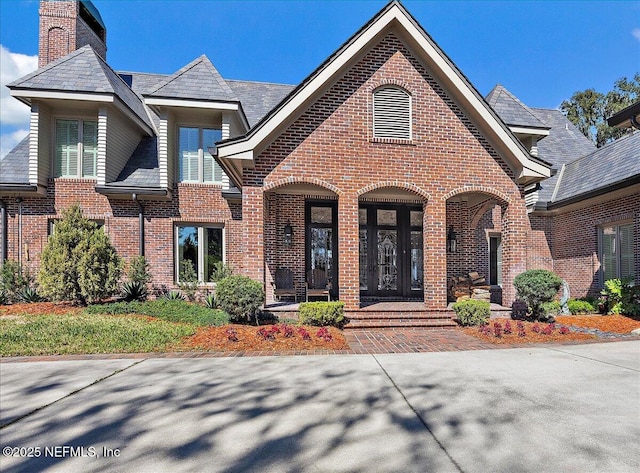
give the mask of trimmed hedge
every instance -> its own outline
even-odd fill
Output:
[[[467,299],[453,304],[452,308],[456,313],[457,318],[460,324],[466,326],[485,325],[490,317],[490,303],[486,301]]]
[[[251,317],[256,317],[257,323],[257,316],[260,306],[265,302],[265,295],[262,284],[245,276],[233,275],[222,279],[217,283],[215,295],[217,306],[229,314],[232,321],[251,321]]]
[[[513,283],[517,291],[518,298],[526,302],[531,310],[531,313],[534,317],[543,316],[542,305],[543,303],[552,301],[557,294],[562,284],[562,279],[551,271],[539,269],[525,271],[515,277]]]
[[[575,315],[580,314],[590,314],[598,312],[595,307],[589,301],[577,299],[570,299],[567,304],[568,304],[568,308],[571,314]]]
[[[317,302],[305,302],[300,304],[299,309],[299,322],[304,325],[329,326],[341,327],[345,324],[344,309],[344,303],[340,301],[326,302],[319,301]]]

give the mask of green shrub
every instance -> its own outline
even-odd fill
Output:
[[[490,303],[486,301],[467,299],[454,303],[452,307],[456,314],[458,320],[461,325],[468,326],[482,325],[486,323],[490,317]]]
[[[548,302],[543,302],[540,306],[540,311],[544,318],[548,319],[556,316],[560,313],[562,309],[560,303],[557,301],[550,301]]]
[[[561,278],[551,271],[537,269],[539,270],[530,270],[516,276],[513,283],[517,291],[518,298],[526,302],[530,310],[531,314],[535,317],[539,317],[544,315],[541,309],[541,305],[545,302],[550,302],[557,294],[562,284]]]
[[[43,299],[40,295],[35,288],[29,287],[25,287],[20,294],[20,301],[26,303],[35,303],[43,301]]]
[[[168,292],[162,296],[162,299],[171,300],[178,300],[185,301],[186,297],[179,291],[173,290]]]
[[[233,275],[232,268],[221,261],[219,261],[212,264],[212,271],[208,281],[213,282],[217,282],[229,276]]]
[[[42,253],[40,271],[38,276],[39,288],[43,295],[53,300],[64,300],[84,304],[112,296],[117,293],[119,287],[118,283],[121,271],[121,260],[104,232],[96,223],[84,218],[78,204],[63,212],[63,217],[56,225],[54,231]]]
[[[605,287],[601,293],[606,299],[606,304],[609,314],[620,314],[637,316],[640,315],[640,287],[633,285],[633,278],[627,278],[623,279],[612,279],[605,281]]]
[[[219,326],[228,323],[228,316],[222,310],[211,310],[200,305],[181,300],[157,299],[156,300],[143,302],[137,301],[90,305],[84,311],[89,314],[101,314],[114,315],[135,314],[146,315],[158,318],[164,320],[177,323],[188,323],[202,326],[213,325]]]
[[[122,298],[126,301],[143,301],[147,299],[149,293],[146,284],[140,281],[130,281],[124,283],[122,287]]]
[[[199,283],[197,274],[194,268],[193,263],[189,260],[182,260],[180,264],[180,269],[178,286],[183,292],[189,300],[194,302]]]
[[[574,315],[581,314],[590,314],[596,312],[595,307],[589,301],[580,299],[570,299],[568,302],[568,306],[570,313]]]
[[[231,319],[235,321],[250,321],[254,316],[257,324],[257,316],[260,306],[264,303],[265,297],[264,291],[261,283],[244,276],[236,275],[232,275],[221,280],[217,283],[216,292],[216,298],[218,307],[228,313]]]
[[[340,301],[326,302],[319,301],[317,302],[309,302],[301,303],[299,307],[299,322],[305,325],[328,326],[342,327],[345,321],[344,312],[344,303]]]
[[[2,289],[0,289],[0,305],[7,305],[9,302],[9,296],[6,290]]]
[[[216,307],[215,295],[211,293],[205,296],[204,301],[205,307],[209,308],[210,309],[215,309]]]
[[[22,268],[17,261],[6,259],[0,271],[0,289],[6,293],[7,299],[7,303],[12,302],[19,302],[21,293],[32,284],[33,280],[27,268]]]
[[[144,256],[136,256],[130,259],[127,275],[130,282],[134,282],[146,285],[150,283],[152,279],[152,277],[149,271],[149,264]]]

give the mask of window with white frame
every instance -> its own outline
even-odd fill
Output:
[[[601,227],[601,248],[600,257],[603,281],[615,278],[620,278],[635,277],[635,262],[633,234],[633,223],[629,222]]]
[[[183,271],[185,266],[185,261],[189,261],[192,265],[198,277],[198,280],[205,283],[212,282],[212,277],[216,264],[224,261],[224,234],[222,226],[177,225],[175,229],[176,233],[176,249],[175,254],[177,271],[176,280],[180,282],[180,275]]]
[[[222,183],[223,173],[220,167],[208,150],[209,148],[214,146],[217,141],[221,140],[222,135],[220,129],[212,129],[192,127],[179,127],[178,134],[178,151],[179,181],[185,182]]]
[[[98,132],[97,121],[93,120],[56,119],[54,169],[54,177],[97,177],[97,136]]]
[[[385,138],[407,140],[412,140],[411,114],[411,96],[402,88],[395,86],[384,86],[375,90],[373,94],[373,134],[374,138]]]

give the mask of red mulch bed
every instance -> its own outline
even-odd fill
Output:
[[[283,325],[276,325],[280,331],[279,333],[271,333],[274,339],[266,339],[258,333],[261,329],[271,332],[273,325],[267,325],[259,327],[232,324],[219,327],[202,327],[198,329],[195,335],[186,338],[179,348],[186,350],[229,351],[295,351],[318,350],[348,350],[349,346],[340,330],[333,327],[326,328],[330,336],[325,339],[318,336],[319,327],[305,326],[288,326],[294,331],[291,336],[285,337]],[[304,340],[299,331],[300,327],[306,330],[310,336],[310,340]],[[238,340],[231,340],[235,336]]]
[[[4,306],[0,306],[0,316],[7,315],[60,315],[72,313],[77,313],[83,310],[83,307],[75,306],[68,302],[41,302],[37,303],[29,303],[13,304]]]
[[[543,333],[543,330],[548,327],[548,323],[521,322],[524,329],[524,336],[519,336],[518,322],[506,319],[492,319],[489,324],[490,333],[483,333],[479,327],[463,327],[462,331],[467,334],[478,338],[486,342],[496,344],[519,344],[542,343],[552,343],[570,341],[575,341],[590,340],[596,338],[594,335],[571,332],[565,334],[560,332],[558,325],[549,333]],[[507,322],[511,325],[512,333],[509,334],[503,333]],[[501,328],[500,332],[500,336],[496,336],[495,331],[495,323],[499,323]],[[534,326],[538,326],[539,332],[535,331]]]
[[[602,331],[624,334],[629,333],[633,330],[640,328],[640,317],[627,316],[621,315],[586,315],[560,316],[556,317],[556,321],[564,325],[570,325],[578,327],[598,329]]]

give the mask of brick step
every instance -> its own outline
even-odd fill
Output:
[[[433,311],[417,310],[413,311],[404,309],[400,311],[376,310],[370,310],[348,311],[345,315],[351,319],[435,319],[449,320],[455,317],[455,312],[446,310],[438,311]]]
[[[433,329],[452,328],[458,326],[453,320],[449,319],[412,318],[405,319],[401,318],[389,319],[391,318],[368,318],[366,319],[350,319],[348,324],[343,328],[348,329],[377,328],[414,328]]]

